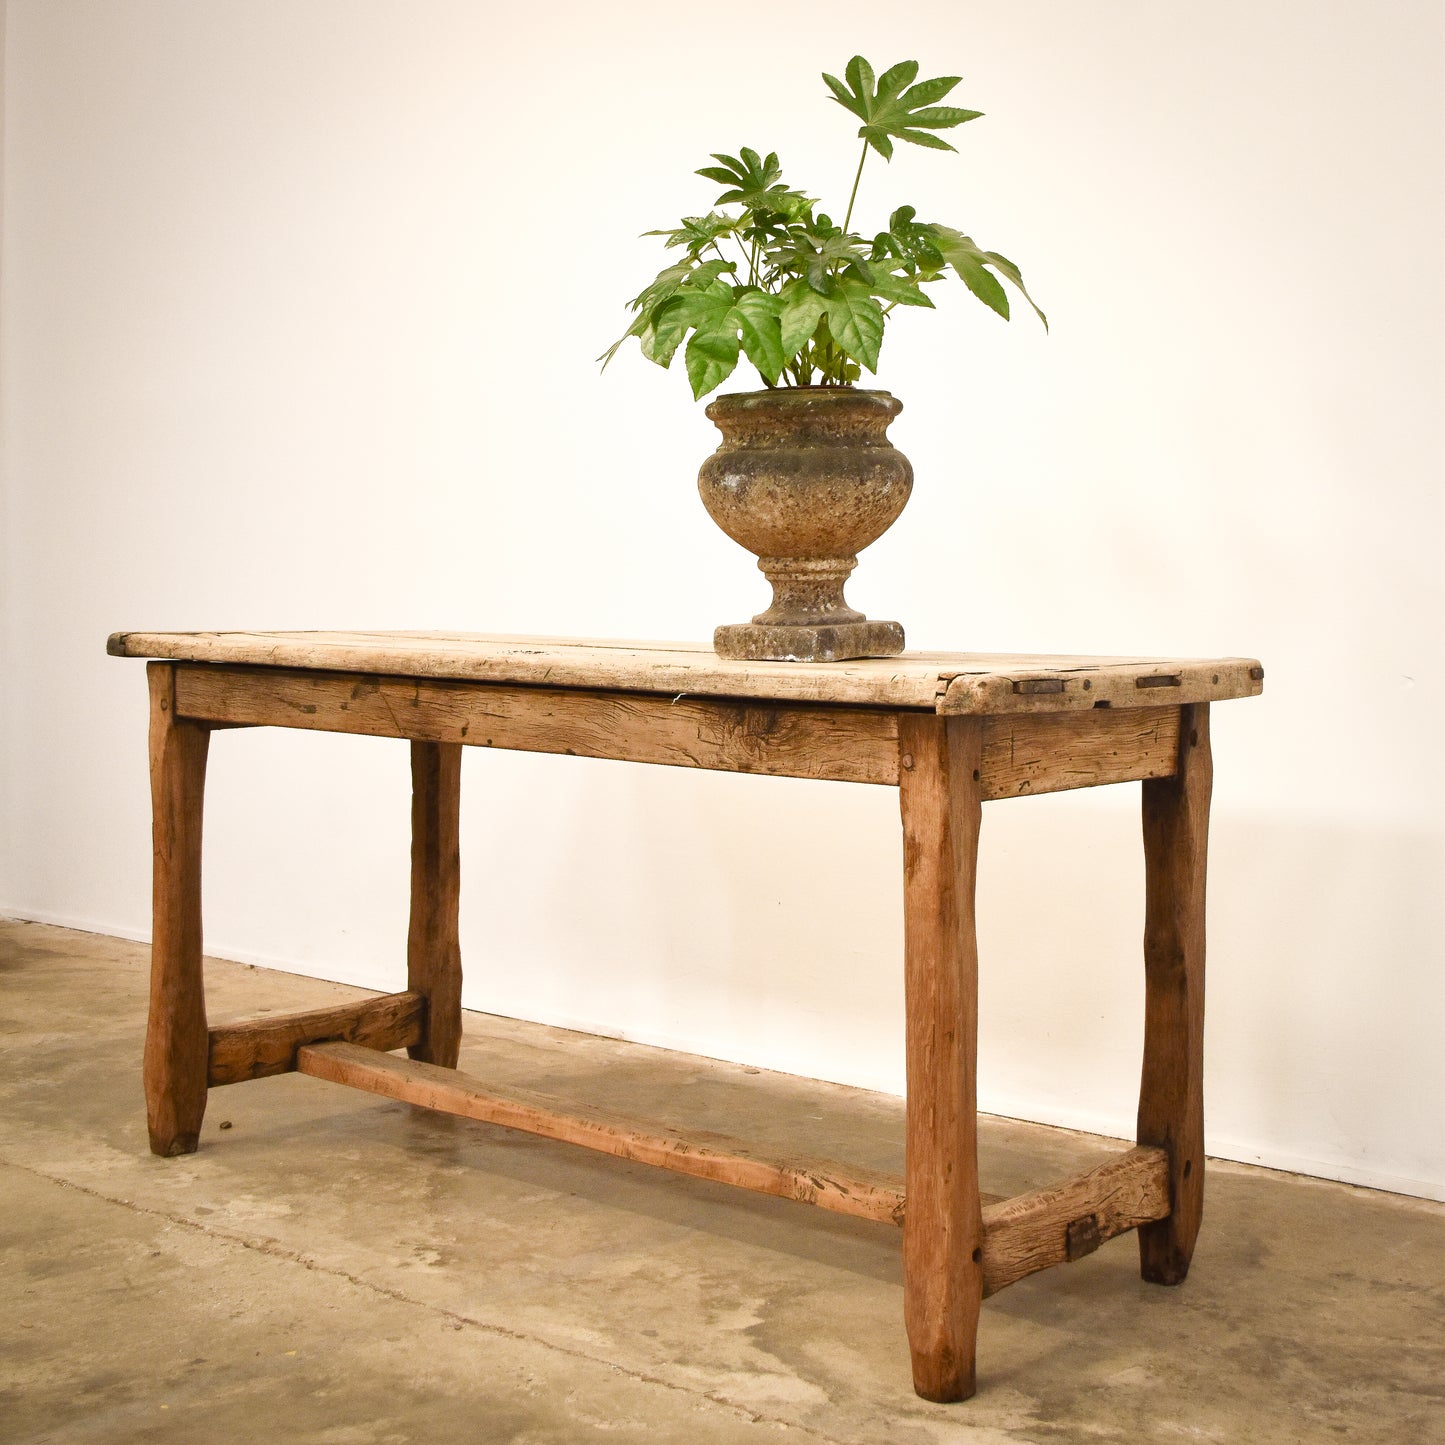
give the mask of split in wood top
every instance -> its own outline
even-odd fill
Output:
[[[1263,667],[1250,658],[1191,659],[914,652],[891,658],[817,664],[726,660],[701,643],[627,642],[426,632],[286,632],[121,632],[109,637],[111,655],[193,662],[564,688],[882,707],[950,714],[1011,714],[1180,705],[1252,696],[1263,690]]]

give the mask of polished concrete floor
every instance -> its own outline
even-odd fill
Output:
[[[912,1395],[902,1323],[898,1232],[396,1104],[292,1074],[213,1092],[198,1154],[164,1162],[147,1153],[139,1084],[147,954],[136,944],[42,926],[0,922],[0,1441],[370,1442],[797,1442],[900,1445],[940,1442],[1445,1442],[1445,1208],[1413,1200],[1234,1165],[1211,1166],[1206,1222],[1189,1282],[1172,1291],[1140,1283],[1132,1239],[1020,1283],[984,1304],[976,1399],[937,1407]],[[892,1099],[471,1014],[462,1065],[472,1073],[884,1168],[901,1164],[901,1104]],[[984,1120],[985,1185],[1010,1194],[1088,1165],[1118,1145],[1090,1137]],[[207,973],[212,1019],[314,1006],[352,996],[342,987],[218,962]]]

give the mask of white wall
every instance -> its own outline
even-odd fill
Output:
[[[502,6],[462,0],[11,0],[7,26],[0,371],[3,424],[4,827],[0,903],[11,914],[143,937],[149,924],[143,669],[102,655],[110,629],[407,627],[697,638],[761,605],[762,579],[701,512],[692,478],[716,436],[675,375],[626,354],[601,378],[592,360],[626,324],[621,304],[662,262],[638,232],[707,207],[711,187],[689,175],[711,149],[778,148],[793,179],[840,206],[855,158],[849,122],[816,79],[855,51],[967,75],[957,98],[989,114],[957,134],[960,158],[913,150],[864,172],[863,225],[904,200],[1014,255],[1056,324],[1003,326],[957,288],[934,315],[895,318],[879,380],[908,404],[893,433],[918,472],[914,503],[861,568],[855,602],[906,623],[914,647],[1259,655],[1269,668],[1265,698],[1218,707],[1207,1082],[1212,1151],[1421,1194],[1445,1188],[1445,971],[1442,960],[1442,240],[1442,15],[1436,3],[943,3],[774,3]],[[887,1089],[901,1090],[900,849],[893,792],[482,753],[467,756],[464,928],[469,1004]],[[981,1103],[988,1110],[1130,1133],[1141,1031],[1138,803],[1131,787],[989,808],[985,822]],[[256,732],[216,738],[208,803],[207,938],[213,952],[380,987],[400,986],[405,928],[407,762],[400,744]]]

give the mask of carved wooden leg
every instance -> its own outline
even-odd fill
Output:
[[[149,1015],[144,1057],[144,1083],[151,1150],[163,1158],[195,1151],[207,1098],[208,1038],[202,968],[201,868],[203,795],[209,736],[208,726],[174,717],[174,666],[168,663],[148,663],[150,698],[150,766],[153,813],[153,936]]]
[[[460,879],[459,826],[461,744],[412,741],[410,750],[413,784],[412,827],[411,909],[408,942],[408,988],[427,996],[427,1022],[423,1040],[407,1049],[412,1058],[455,1069],[461,1041],[461,963],[458,929]]]
[[[940,1403],[967,1398],[975,1391],[975,1342],[982,1291],[982,1224],[976,1149],[977,962],[974,902],[979,825],[982,724],[976,718],[905,714],[900,717],[900,789],[904,839],[907,1086],[906,1187],[904,1238],[905,1314],[917,1394]]]
[[[1143,1279],[1163,1284],[1177,1284],[1186,1278],[1202,1215],[1204,1175],[1203,1058],[1206,860],[1212,776],[1208,703],[1181,707],[1179,762],[1177,776],[1143,782],[1143,830],[1146,877],[1145,967],[1146,975],[1145,1042],[1137,1134],[1138,1143],[1164,1148],[1170,1157],[1170,1216],[1141,1227],[1138,1232]]]

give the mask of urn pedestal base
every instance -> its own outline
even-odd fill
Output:
[[[886,657],[903,653],[905,644],[903,627],[897,622],[865,620],[809,625],[785,625],[754,622],[720,626],[714,632],[714,649],[720,657],[738,660],[766,660],[812,662],[829,662],[868,657]]]

